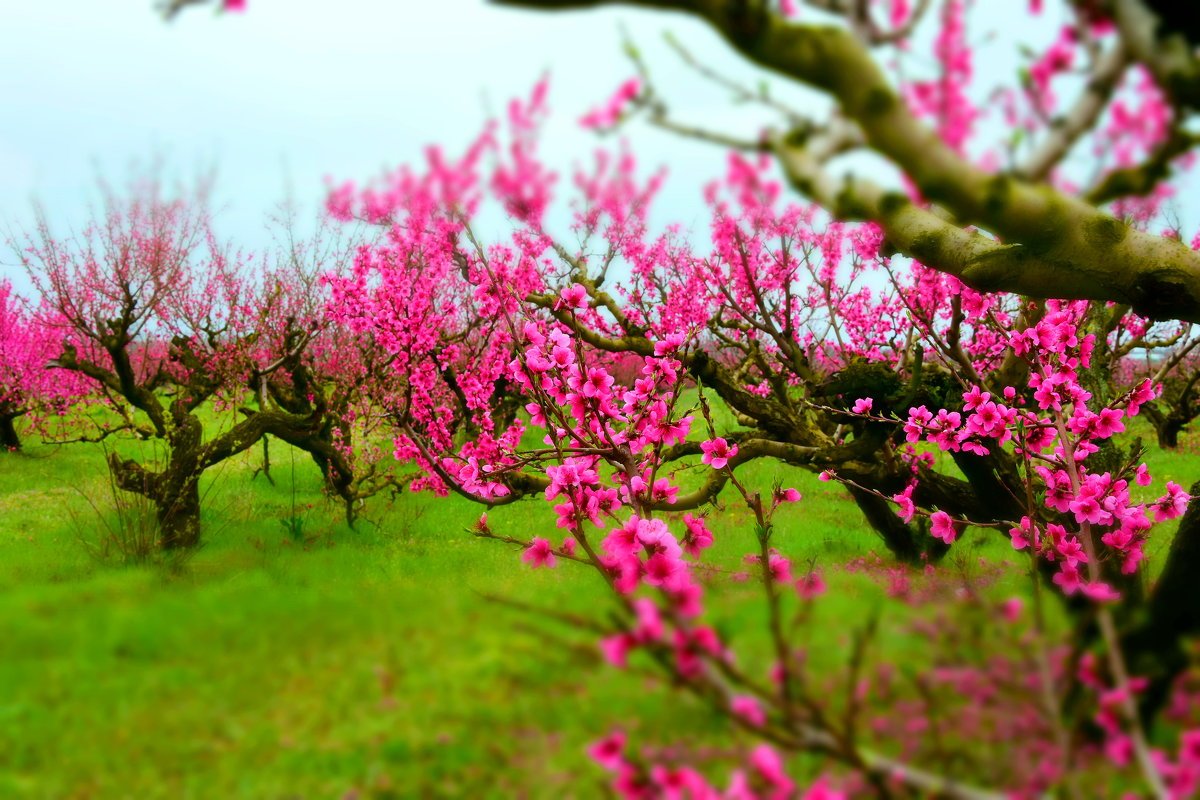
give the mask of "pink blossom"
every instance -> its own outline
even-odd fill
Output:
[[[588,748],[588,754],[597,764],[606,769],[615,770],[624,762],[624,754],[627,738],[626,734],[620,730],[615,730],[604,738],[596,742]]]
[[[687,531],[685,538],[682,544],[684,550],[694,558],[699,558],[702,551],[713,544],[713,535],[707,528],[703,517],[695,517],[690,513],[684,513],[683,522]]]
[[[587,300],[588,296],[586,288],[579,284],[574,284],[564,287],[560,292],[560,296],[562,301],[562,305],[573,310],[581,310],[587,308],[588,303]]]
[[[1001,603],[1001,614],[1005,621],[1012,623],[1016,622],[1019,618],[1023,607],[1023,601],[1018,597],[1012,597]]]
[[[669,478],[664,477],[655,480],[651,487],[650,498],[654,503],[660,503],[675,504],[679,491],[679,487],[672,484]]]
[[[734,715],[743,719],[753,726],[758,727],[765,725],[767,717],[759,702],[753,697],[746,695],[739,695],[731,699],[730,710]]]
[[[1161,393],[1161,386],[1157,386],[1149,379],[1147,379],[1137,386],[1131,393],[1126,408],[1126,413],[1130,416],[1137,416],[1140,410],[1140,406],[1151,401]]]
[[[551,351],[551,360],[554,366],[560,368],[564,368],[574,363],[575,359],[575,352],[569,347],[561,345],[555,345]]]
[[[638,645],[638,640],[627,632],[613,636],[605,637],[600,640],[600,649],[606,661],[610,664],[621,669],[626,668],[628,653]]]
[[[1073,567],[1080,562],[1087,562],[1087,557],[1081,544],[1075,536],[1061,538],[1056,544],[1056,548],[1063,561],[1068,565]]]
[[[1083,594],[1093,601],[1100,603],[1104,603],[1113,602],[1120,599],[1120,593],[1104,582],[1096,581],[1097,582],[1084,583],[1080,588]]]
[[[802,500],[802,495],[796,488],[789,488],[781,491],[777,491],[774,496],[776,499],[776,504],[783,502],[794,503]]]
[[[804,600],[812,600],[826,592],[826,584],[820,572],[814,570],[795,581],[795,588],[799,597]]]
[[[1065,594],[1070,595],[1074,594],[1083,588],[1084,582],[1077,568],[1064,563],[1059,572],[1053,576],[1053,582],[1061,587]]]
[[[954,542],[958,535],[958,529],[953,519],[947,513],[940,511],[936,511],[931,516],[931,535],[941,540],[947,544]]]
[[[768,569],[772,580],[776,582],[783,583],[791,582],[792,578],[790,570],[791,565],[789,560],[777,554],[771,554],[768,559]]]
[[[1010,528],[1009,532],[1011,538],[1011,542],[1014,549],[1021,550],[1032,545],[1036,547],[1039,543],[1039,531],[1036,525],[1028,516],[1024,516],[1021,521],[1019,527]]]
[[[933,414],[924,406],[910,408],[908,421],[904,426],[907,441],[911,443],[919,442],[924,434],[924,429],[933,419]]]
[[[665,336],[662,340],[655,342],[654,349],[654,355],[661,357],[674,352],[684,344],[686,340],[682,333],[674,332]]]
[[[522,325],[522,332],[526,340],[535,347],[539,347],[546,342],[546,338],[542,333],[536,322],[528,321]]]
[[[641,93],[641,83],[639,78],[635,77],[629,79],[621,84],[609,100],[602,106],[589,112],[579,120],[579,124],[586,128],[611,128],[619,122],[625,106],[636,98]]]
[[[637,627],[634,633],[636,640],[641,643],[658,640],[663,637],[664,625],[657,606],[651,599],[642,597],[634,600],[633,605],[637,620]]]
[[[1191,498],[1180,486],[1172,481],[1166,483],[1167,494],[1154,501],[1151,505],[1154,510],[1156,522],[1173,519],[1183,515]]]
[[[810,785],[799,798],[799,800],[849,800],[849,796],[844,792],[836,790],[830,787],[828,778],[823,775]]]
[[[1153,481],[1146,464],[1142,462],[1137,469],[1136,474],[1136,483],[1140,486],[1149,486]]]
[[[714,469],[722,469],[726,467],[729,459],[737,455],[738,449],[736,444],[730,444],[722,437],[700,443],[700,447],[703,452],[702,462],[710,465]]]
[[[973,411],[984,403],[989,401],[991,397],[991,393],[982,391],[979,386],[972,386],[967,392],[963,393],[962,397],[964,404],[964,410],[969,411]]]
[[[548,540],[538,537],[534,537],[522,556],[522,560],[535,568],[542,567],[553,568],[556,564],[556,558]]]
[[[791,796],[795,788],[794,782],[790,780],[786,774],[782,760],[776,752],[769,745],[763,744],[756,747],[752,752],[750,758],[751,764],[757,773],[769,786],[770,790],[766,796],[772,800],[782,800]]]
[[[903,492],[893,495],[892,499],[898,506],[898,516],[906,523],[911,522],[915,512],[915,505],[912,500],[911,496],[915,486],[910,483]]]
[[[1111,408],[1105,408],[1100,410],[1095,428],[1095,435],[1099,438],[1108,438],[1125,430],[1124,424],[1120,421],[1123,413],[1120,410]]]
[[[645,573],[643,580],[647,585],[668,588],[678,587],[687,583],[688,579],[687,565],[677,557],[664,552],[659,552],[649,558],[644,565]]]

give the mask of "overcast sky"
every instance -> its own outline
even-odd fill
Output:
[[[426,143],[442,142],[454,149],[472,137],[490,112],[529,87],[545,70],[551,72],[554,116],[542,142],[547,159],[565,168],[587,156],[599,141],[574,122],[633,72],[620,47],[622,24],[634,33],[679,117],[752,132],[761,122],[716,89],[685,72],[660,41],[668,29],[710,64],[752,83],[760,78],[702,24],[684,17],[622,9],[544,15],[492,7],[479,0],[339,0],[250,0],[248,13],[218,15],[210,8],[193,9],[167,25],[152,9],[152,0],[0,0],[4,22],[0,60],[0,230],[28,225],[35,196],[62,228],[83,221],[99,174],[119,183],[134,164],[162,159],[171,175],[184,176],[215,166],[218,172],[219,230],[247,247],[266,246],[265,217],[290,188],[298,200],[316,204],[327,176],[362,181],[390,166],[417,159]],[[644,164],[669,166],[671,177],[663,202],[673,219],[704,228],[698,187],[719,173],[723,155],[711,146],[685,142],[641,126],[627,130]],[[979,67],[1012,73],[1016,62],[1011,43],[1004,51],[981,49]],[[0,274],[24,286],[21,271],[7,255],[0,260]],[[981,9],[995,21],[1000,8],[1018,0],[1001,0]],[[780,95],[789,96],[785,84],[772,80]]]

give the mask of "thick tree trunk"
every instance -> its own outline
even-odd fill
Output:
[[[164,549],[194,548],[200,541],[200,504],[199,481],[202,471],[197,462],[198,450],[195,446],[185,447],[177,440],[176,447],[171,451],[167,466],[160,472],[149,471],[133,460],[122,460],[113,453],[109,463],[116,485],[123,490],[143,495],[153,503],[158,527],[159,546]]]
[[[1180,434],[1193,417],[1188,417],[1181,413],[1176,406],[1169,407],[1169,410],[1165,413],[1154,403],[1143,405],[1143,413],[1151,422],[1155,429],[1159,446],[1164,449],[1174,449],[1178,447]]]
[[[355,506],[360,497],[356,484],[354,471],[350,463],[337,447],[334,438],[334,428],[328,420],[324,425],[313,431],[278,431],[275,435],[287,443],[308,453],[320,471],[328,493],[336,495],[342,500],[345,510],[345,518],[348,526],[354,529],[356,518]]]
[[[194,548],[200,543],[200,497],[197,475],[196,479],[186,480],[183,485],[154,498],[161,545],[164,550]]]
[[[1179,447],[1179,436],[1183,429],[1186,423],[1172,417],[1167,417],[1163,424],[1157,427],[1157,437],[1160,448],[1173,450]]]
[[[0,451],[15,451],[21,449],[21,442],[15,427],[15,421],[16,417],[11,415],[0,415]]]
[[[901,563],[916,564],[920,562],[923,549],[920,545],[916,532],[896,514],[891,503],[868,491],[851,486],[849,492],[864,515],[868,524],[880,536],[890,553]],[[944,549],[938,556],[944,554]]]
[[[973,490],[974,508],[964,510],[968,518],[990,521],[1008,520],[1017,522],[1024,514],[1022,483],[1013,459],[1009,454],[999,451],[983,456],[960,451],[952,454],[954,460]]]
[[[1150,684],[1140,698],[1143,715],[1149,720],[1160,710],[1169,696],[1173,682],[1188,664],[1182,639],[1200,633],[1200,580],[1195,579],[1200,566],[1200,502],[1193,500],[1180,524],[1167,556],[1166,564],[1151,594],[1144,619],[1125,635],[1125,649],[1132,673],[1150,677]],[[1200,480],[1191,485],[1190,494],[1194,497],[1200,495]]]

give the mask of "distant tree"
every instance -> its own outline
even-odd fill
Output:
[[[53,315],[28,309],[8,281],[0,281],[0,450],[17,450],[22,448],[15,421],[25,417],[32,419],[35,425],[63,412],[87,391],[86,381],[54,375],[47,370],[48,363],[57,351],[64,330],[56,326]]]
[[[103,210],[78,237],[57,237],[44,216],[17,249],[46,308],[62,328],[49,366],[87,378],[98,400],[117,416],[98,433],[84,438],[105,438],[118,432],[166,444],[166,464],[148,465],[112,452],[108,462],[114,480],[121,489],[142,494],[154,504],[163,548],[193,547],[200,542],[200,478],[207,469],[255,444],[267,432],[282,438],[301,436],[320,429],[325,422],[326,406],[311,399],[293,411],[278,407],[252,409],[239,403],[253,374],[266,383],[283,382],[303,394],[305,370],[297,362],[320,327],[319,321],[292,313],[288,275],[245,262],[219,243],[211,229],[204,190],[170,196],[155,181],[141,181],[125,197],[106,190]],[[203,407],[213,404],[230,412],[219,415],[219,431],[207,438]]]

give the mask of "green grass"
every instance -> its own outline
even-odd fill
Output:
[[[102,532],[109,490],[100,447],[80,444],[55,448],[31,445],[27,454],[0,456],[0,798],[318,798],[347,796],[585,797],[600,795],[604,775],[583,755],[584,746],[619,724],[649,743],[726,741],[730,731],[724,718],[671,692],[646,675],[604,667],[587,637],[483,598],[488,594],[599,616],[611,605],[600,580],[570,565],[531,572],[511,546],[476,539],[465,532],[480,511],[462,500],[415,496],[372,502],[358,531],[349,530],[321,496],[316,468],[277,443],[273,447],[275,485],[251,476],[260,459],[257,449],[214,470],[205,479],[205,545],[184,566],[122,566],[95,562],[78,540]],[[780,510],[776,545],[799,563],[812,559],[829,568],[879,547],[839,486],[764,462],[738,473],[765,491],[777,477],[801,489],[805,501]],[[819,605],[814,644],[831,667],[843,659],[848,631],[874,607],[890,622],[901,617],[873,582],[834,571],[829,577],[834,589]],[[711,591],[719,628],[731,634],[746,659],[766,652],[755,586],[721,581]],[[732,571],[754,546],[749,514],[727,490],[725,514],[714,516],[716,561]],[[488,516],[495,532],[524,538],[554,530],[550,507],[533,501]],[[1013,557],[1001,536],[975,531],[960,552],[963,559]],[[1150,451],[1151,468],[1186,485],[1196,458]],[[895,626],[886,626],[882,646],[916,648]],[[1024,591],[1018,569],[994,588],[1000,594]]]
[[[584,756],[583,747],[613,726],[637,718],[646,737],[667,741],[708,730],[719,737],[726,723],[700,707],[648,687],[646,679],[601,667],[593,654],[548,645],[546,637],[565,633],[481,596],[489,593],[587,613],[609,601],[598,579],[571,567],[531,572],[508,545],[477,540],[465,532],[480,510],[460,500],[413,496],[373,503],[359,532],[348,529],[319,495],[319,476],[308,460],[294,461],[285,449],[275,446],[275,486],[251,477],[258,453],[231,462],[205,479],[205,546],[179,571],[157,566],[122,567],[93,561],[78,540],[97,531],[109,490],[99,447],[74,445],[0,457],[5,476],[0,514],[0,797],[338,797],[355,788],[400,796],[589,796],[604,777]],[[492,529],[515,537],[542,533],[554,523],[548,509],[534,503],[492,515]],[[296,544],[284,523],[298,517],[309,545]]]

